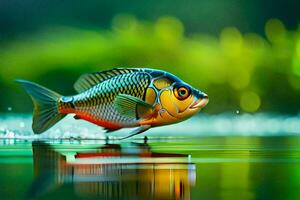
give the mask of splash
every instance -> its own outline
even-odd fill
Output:
[[[181,138],[189,136],[191,137],[220,136],[269,136],[298,135],[300,132],[300,115],[296,116],[287,116],[267,114],[257,114],[253,115],[247,114],[241,114],[235,115],[231,114],[209,115],[204,115],[202,114],[184,122],[178,124],[167,126],[154,128],[135,138],[143,138],[146,134],[148,137],[159,138]],[[77,140],[86,139],[97,139],[102,140],[106,138],[105,131],[100,127],[87,122],[73,119],[72,116],[68,116],[55,126],[49,130],[42,134],[38,135],[33,134],[31,127],[31,115],[27,114],[11,114],[13,113],[0,116],[0,139],[19,139],[23,140],[30,139],[73,139]],[[116,139],[129,133],[133,129],[124,129],[107,135],[112,139]]]

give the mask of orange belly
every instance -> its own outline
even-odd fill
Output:
[[[75,112],[76,116],[76,118],[82,119],[88,121],[97,125],[100,126],[110,129],[119,129],[124,127],[119,124],[108,121],[102,119],[96,118],[92,116],[85,113],[80,112],[76,111],[78,112]]]

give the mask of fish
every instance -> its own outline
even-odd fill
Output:
[[[94,72],[81,75],[74,85],[74,89],[78,94],[67,96],[62,95],[36,83],[25,80],[17,80],[23,87],[32,99],[34,107],[33,112],[32,129],[35,134],[40,134],[46,131],[67,115],[72,113],[75,119],[82,119],[102,127],[109,133],[124,128],[138,127],[127,136],[121,139],[125,139],[144,132],[154,127],[162,126],[177,123],[186,120],[197,113],[206,106],[209,101],[208,95],[183,81],[176,76],[168,72],[161,70],[146,68],[114,68],[112,69],[99,72]]]

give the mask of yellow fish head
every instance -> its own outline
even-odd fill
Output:
[[[155,111],[156,115],[152,116],[152,118],[145,121],[144,120],[144,124],[150,124],[153,126],[158,126],[175,123],[185,120],[192,116],[198,112],[204,107],[206,106],[209,100],[208,96],[204,93],[196,89],[189,85],[170,73],[164,72],[159,73],[156,71],[157,77],[154,77],[151,84],[146,93],[146,102],[153,105],[154,103]]]
[[[165,119],[173,118],[173,120],[165,120],[171,123],[175,123],[186,119],[192,116],[198,112],[204,107],[206,106],[209,100],[208,96],[204,93],[198,90],[193,88],[187,84],[183,82],[178,82],[180,83],[175,83],[172,87],[164,90],[160,94],[160,100],[162,107],[166,113],[161,115]]]

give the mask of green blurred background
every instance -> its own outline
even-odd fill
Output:
[[[237,113],[271,112],[281,114],[298,114],[300,105],[300,2],[296,0],[261,1],[221,0],[173,0],[159,1],[137,0],[127,1],[117,0],[113,1],[73,0],[0,0],[0,112],[31,112],[32,108],[30,99],[14,81],[16,79],[27,79],[41,84],[65,95],[74,94],[73,83],[83,73],[99,71],[116,67],[145,67],[162,69],[173,73],[209,95],[210,103],[204,111],[211,114],[223,112]]]

